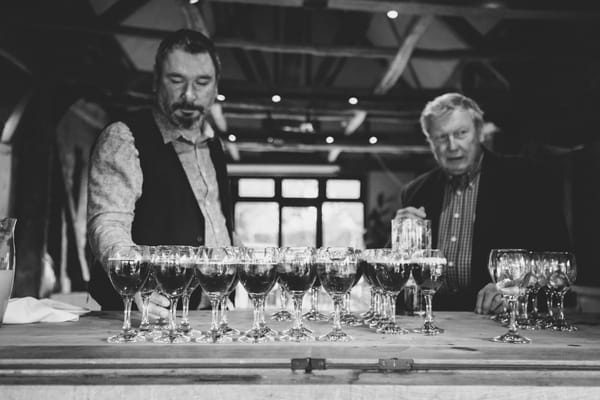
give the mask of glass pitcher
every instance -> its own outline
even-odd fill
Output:
[[[2,322],[4,315],[12,290],[14,278],[15,264],[14,227],[15,229],[16,219],[10,218],[0,219],[0,323]]]

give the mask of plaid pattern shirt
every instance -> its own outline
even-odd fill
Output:
[[[476,204],[479,185],[481,161],[480,160],[477,168],[470,174],[455,178],[449,178],[445,186],[438,236],[438,246],[446,257],[448,262],[447,267],[447,284],[450,292],[456,291],[471,287],[471,266],[473,235],[473,229],[476,216]]]

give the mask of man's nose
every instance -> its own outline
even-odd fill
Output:
[[[448,149],[452,151],[456,150],[458,148],[456,140],[453,135],[449,135],[448,140]]]
[[[196,99],[196,94],[194,90],[193,85],[192,83],[188,83],[184,88],[184,90],[182,94],[185,100],[188,101],[192,101]]]

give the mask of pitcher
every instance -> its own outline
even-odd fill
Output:
[[[12,290],[14,278],[15,264],[14,227],[15,229],[16,219],[10,218],[0,219],[0,324],[3,319],[4,315]]]

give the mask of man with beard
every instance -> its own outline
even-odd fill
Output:
[[[216,99],[220,65],[213,43],[201,33],[189,30],[181,30],[171,34],[162,41],[156,53],[153,90],[157,98],[151,109],[143,110],[107,126],[99,135],[91,157],[88,193],[88,235],[90,247],[96,260],[105,260],[113,246],[134,245],[153,245],[226,246],[231,244],[231,206],[223,150],[211,127],[206,121],[206,115]],[[122,301],[112,287],[100,262],[95,262],[91,272],[90,293],[104,309],[123,309]],[[168,299],[154,292],[150,301],[149,313],[151,317],[167,317]],[[198,295],[192,296],[191,307],[198,306],[200,289]],[[139,295],[135,302],[140,304]]]

